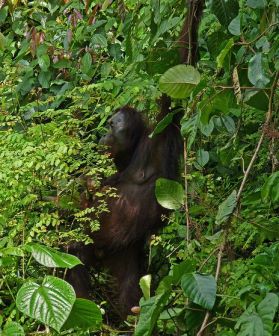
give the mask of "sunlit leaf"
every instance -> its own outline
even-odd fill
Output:
[[[184,192],[183,188],[181,184],[175,181],[167,179],[162,178],[158,178],[156,182],[155,192],[158,203],[164,207],[164,208],[171,209],[180,209],[182,206],[184,202]]]
[[[1,336],[23,336],[25,335],[23,327],[18,323],[16,322],[9,322],[7,323],[6,323],[2,331]],[[0,331],[1,333],[1,329]]]
[[[31,243],[26,246],[27,250],[32,253],[33,258],[38,262],[43,265],[47,267],[53,267],[72,268],[77,265],[82,263],[81,262],[76,256],[58,251],[52,248],[36,243]]]
[[[189,96],[195,87],[200,81],[200,75],[198,71],[194,67],[190,66],[182,65],[178,65],[171,68],[164,73],[161,77],[159,81],[159,87],[161,91],[174,98],[185,98]]]
[[[27,281],[19,290],[17,294],[16,301],[17,308],[23,313],[53,328],[57,331],[59,331],[67,319],[70,313],[76,299],[74,290],[70,284],[63,280],[52,276],[46,276],[41,285],[31,281]]]
[[[141,289],[143,293],[144,299],[150,299],[150,293],[151,279],[151,275],[149,274],[142,277],[141,278],[139,284]]]
[[[63,330],[72,329],[70,328],[78,329],[82,329],[87,330],[89,327],[91,331],[95,330],[99,330],[101,326],[102,318],[101,312],[99,307],[92,301],[80,298],[77,298],[74,304],[70,314],[67,320],[63,326]]]

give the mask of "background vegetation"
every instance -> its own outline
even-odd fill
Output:
[[[199,30],[200,60],[195,70],[179,66],[172,69],[172,73],[166,71],[179,63],[176,43],[186,11],[185,1],[167,0],[98,2],[87,0],[54,1],[1,0],[0,5],[0,223],[0,322],[3,335],[48,334],[56,335],[123,334],[123,330],[139,335],[221,335],[258,336],[279,335],[278,304],[279,266],[279,186],[278,75],[279,67],[278,0],[208,0]],[[113,323],[107,324],[110,308],[96,293],[96,303],[76,298],[71,286],[62,280],[65,270],[79,263],[77,258],[61,252],[72,241],[90,242],[83,230],[89,212],[99,213],[106,210],[101,202],[98,208],[79,211],[78,201],[85,188],[82,175],[93,176],[95,190],[103,176],[111,174],[114,169],[106,155],[97,152],[96,147],[107,118],[115,108],[129,104],[145,112],[151,122],[158,111],[156,100],[161,94],[160,89],[173,97],[173,105],[182,106],[185,115],[181,123],[181,132],[186,142],[181,186],[167,181],[158,181],[156,192],[159,202],[175,210],[162,234],[153,237],[149,247],[149,274],[141,280],[144,295],[139,316],[130,318],[118,329]],[[98,229],[98,221],[90,221],[92,230]],[[194,71],[196,80],[189,79]]]

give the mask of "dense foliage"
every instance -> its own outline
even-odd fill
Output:
[[[138,336],[152,335],[157,332],[163,335],[220,335],[258,336],[279,335],[278,304],[279,274],[279,186],[278,75],[279,67],[278,0],[208,0],[199,29],[199,62],[195,68],[179,65],[177,40],[186,12],[185,1],[165,0],[138,1],[130,0],[105,1],[101,4],[88,0],[40,1],[1,0],[0,5],[0,171],[0,321],[3,336],[22,335],[39,330],[64,335],[101,333],[111,335],[119,333],[115,325],[102,324],[102,315],[110,316],[110,306],[100,298],[93,302],[76,298],[73,289],[63,278],[65,271],[81,262],[75,257],[64,253],[69,242],[90,240],[83,230],[86,223],[93,231],[98,229],[98,214],[106,210],[105,202],[100,201],[98,207],[79,211],[79,199],[88,192],[84,183],[84,176],[92,176],[96,192],[102,177],[110,175],[115,169],[107,155],[97,151],[98,140],[103,133],[106,120],[115,108],[129,104],[145,112],[151,122],[158,111],[156,101],[162,91],[173,97],[173,105],[182,107],[185,114],[180,125],[185,147],[181,184],[166,180],[157,180],[156,197],[162,205],[175,211],[161,234],[153,237],[148,248],[150,274],[140,280],[143,291],[140,315],[129,319],[119,330],[128,330]],[[167,117],[154,131],[159,133],[171,119]],[[91,212],[96,213],[95,221],[89,220],[87,216]]]

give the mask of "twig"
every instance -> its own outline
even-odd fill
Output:
[[[188,198],[188,189],[187,170],[188,153],[187,148],[187,139],[184,139],[184,178],[185,196],[185,202],[184,202],[186,221],[186,237],[187,247],[189,243],[190,219],[189,213]]]
[[[241,86],[238,88],[245,90],[245,89],[253,91],[269,90],[272,88],[263,88],[255,87],[245,86]],[[230,89],[234,89],[234,86],[224,85],[216,85],[214,86],[213,87],[213,88]]]
[[[220,247],[218,254],[216,270],[215,275],[215,279],[217,283],[220,273],[222,260],[223,252],[225,247],[226,239],[224,239],[224,240]],[[208,321],[210,317],[210,313],[211,312],[207,311],[205,316],[201,327],[197,334],[197,336],[202,336],[203,331],[207,328],[208,324]]]
[[[267,110],[266,116],[265,123],[262,129],[262,132],[259,140],[253,155],[247,168],[241,184],[237,194],[237,203],[239,202],[241,195],[242,192],[247,179],[253,165],[253,164],[257,157],[259,151],[264,139],[265,135],[265,130],[266,128],[269,124],[271,120],[272,116],[272,110],[273,102],[275,91],[278,81],[279,76],[279,72],[277,72],[273,83],[271,89],[269,101],[268,112]]]
[[[276,22],[272,24],[264,30],[264,31],[251,41],[249,42],[243,41],[245,42],[236,43],[239,45],[248,45],[252,44],[262,37],[263,36],[264,36],[267,31],[274,26],[278,25],[279,23],[279,22]]]
[[[240,199],[242,193],[249,174],[254,163],[256,159],[265,136],[265,130],[271,121],[272,115],[273,100],[278,81],[279,76],[279,72],[277,72],[274,79],[271,89],[269,100],[269,104],[264,126],[259,140],[253,155],[247,168],[237,194],[237,203],[239,203]],[[215,277],[216,283],[219,278],[222,260],[223,252],[226,244],[228,232],[228,225],[224,234],[224,238],[219,250],[216,269]],[[199,331],[198,330],[197,336],[202,336],[203,332],[209,325],[208,321],[210,317],[210,313],[211,312],[207,311],[202,324]],[[231,216],[230,216],[226,223],[229,223]]]

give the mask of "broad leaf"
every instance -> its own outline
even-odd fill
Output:
[[[215,14],[222,25],[227,28],[227,27],[232,20],[234,18],[238,15],[239,5],[237,0],[212,0],[211,11]]]
[[[272,336],[272,330],[273,324],[272,322],[276,312],[278,305],[278,296],[273,293],[268,293],[264,299],[259,303],[256,308],[254,301],[248,308],[240,317],[237,322],[235,329],[239,329],[238,336]]]
[[[46,54],[39,56],[38,59],[38,63],[40,67],[43,71],[47,71],[50,65],[50,59],[48,55]]]
[[[92,301],[80,298],[77,298],[74,304],[70,314],[67,320],[63,326],[63,330],[66,330],[74,328],[82,329],[86,329],[90,328],[90,330],[99,330],[101,325],[102,319],[101,311],[97,305]]]
[[[74,290],[70,284],[63,280],[52,276],[46,276],[41,285],[31,281],[26,282],[19,290],[17,294],[16,301],[17,308],[23,313],[53,328],[57,331],[59,331],[67,319],[70,313],[76,298]]]
[[[270,79],[269,78],[265,76],[264,70],[262,64],[262,55],[261,53],[257,53],[250,59],[248,67],[248,77],[251,83],[255,86],[260,88],[264,88],[270,81]]]
[[[18,323],[16,322],[9,322],[7,323],[6,323],[1,334],[3,336],[23,336],[25,335],[23,327]]]
[[[220,224],[226,221],[228,217],[232,214],[236,206],[236,192],[235,190],[220,204],[216,217],[216,223],[219,224]]]
[[[149,336],[153,335],[153,330],[160,315],[163,309],[169,298],[170,292],[166,292],[159,295],[154,296],[147,300],[141,299],[140,302],[141,312],[138,323],[135,330],[135,336]]]
[[[174,210],[176,209],[180,209],[181,207],[184,203],[184,191],[182,186],[178,182],[171,180],[162,178],[158,178],[156,182],[155,192],[158,203],[165,208]]]
[[[271,200],[275,203],[279,201],[279,171],[277,171],[269,176],[262,189],[261,193],[263,201],[266,202],[269,200]]]
[[[226,44],[225,46],[219,54],[216,59],[218,68],[222,68],[225,58],[233,46],[234,45],[234,41],[232,37]]]
[[[186,274],[182,277],[181,282],[181,286],[186,296],[190,298],[193,302],[201,306],[206,309],[211,310],[214,305],[216,297],[216,281],[212,275],[203,275],[195,273],[189,273],[191,274]]]
[[[160,133],[172,122],[174,114],[172,113],[168,113],[156,126],[152,133],[151,133],[149,137],[151,138],[155,135]]]
[[[192,145],[193,144],[196,137],[198,127],[199,123],[199,115],[197,114],[187,119],[186,117],[182,119],[181,124],[181,133],[184,138],[187,139],[187,149],[190,150]]]
[[[200,81],[200,75],[198,71],[192,66],[178,65],[171,68],[164,73],[161,77],[159,81],[159,87],[161,91],[174,98],[187,98],[191,93],[195,87]]]
[[[82,73],[86,74],[90,71],[92,64],[92,58],[90,53],[88,52],[82,57],[81,62],[81,69]]]
[[[199,149],[197,152],[196,158],[197,162],[198,168],[202,168],[203,167],[208,163],[209,159],[209,155],[208,151],[202,150],[204,149]]]
[[[32,253],[33,258],[39,263],[47,267],[53,267],[72,268],[76,266],[77,265],[81,264],[81,262],[77,257],[70,254],[65,253],[61,252],[49,247],[35,243],[31,243],[26,246],[26,250]]]
[[[0,51],[4,51],[6,47],[6,41],[7,43],[6,38],[0,31]]]
[[[107,41],[105,36],[101,34],[94,34],[91,41],[92,41],[91,43],[93,44],[94,48],[98,47],[102,48],[106,48],[107,46]]]
[[[233,19],[230,23],[228,27],[229,32],[233,35],[238,36],[239,36],[241,32],[240,29],[241,28],[240,23],[240,17],[239,15]]]
[[[247,6],[248,6],[252,8],[264,8],[267,4],[266,0],[247,0]]]

